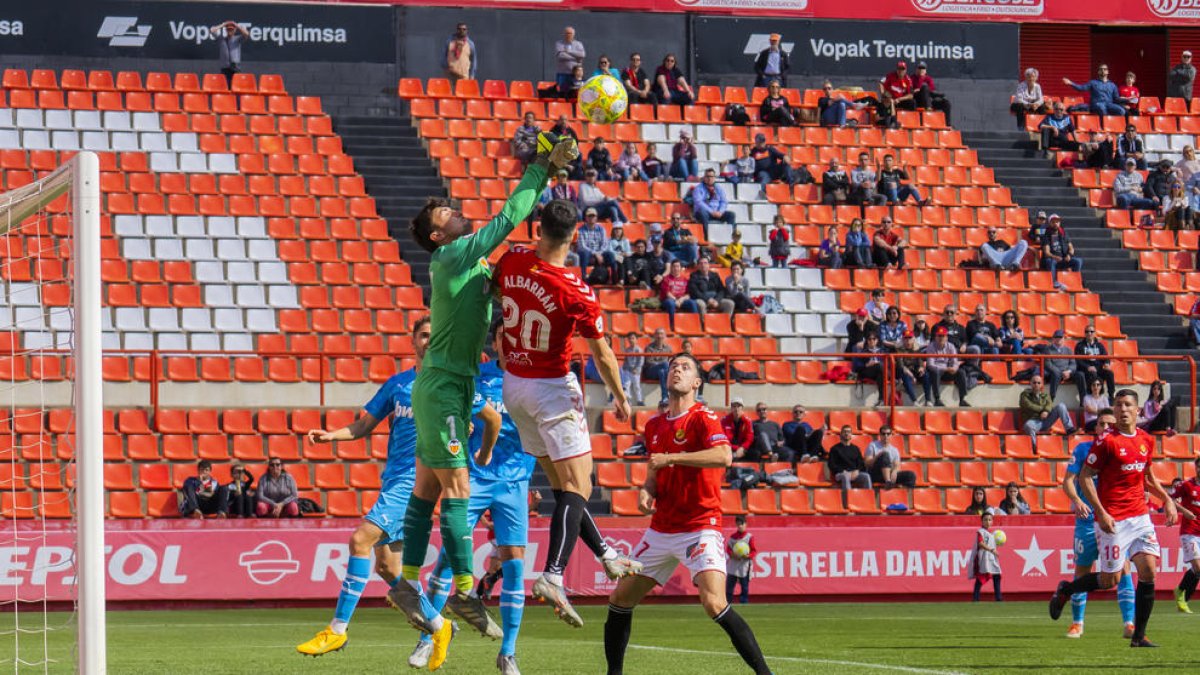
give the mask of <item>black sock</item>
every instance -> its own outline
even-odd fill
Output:
[[[1086,593],[1094,591],[1100,588],[1100,578],[1098,573],[1092,573],[1077,578],[1069,584],[1063,591],[1064,595],[1068,596],[1080,593]]]
[[[983,583],[980,579],[977,578],[974,583],[973,596],[973,601],[977,603],[980,599],[980,594]]]
[[[993,577],[994,597],[997,602],[1002,601],[1001,580],[1001,575],[996,573]]]
[[[552,520],[548,553],[544,572],[552,574],[562,574],[568,563],[578,538],[582,514],[586,512],[586,503],[583,497],[573,492],[561,491],[557,496],[557,501]]]
[[[581,515],[579,537],[598,558],[602,558],[609,548],[602,535],[589,512],[587,511],[585,507]]]
[[[622,675],[624,658],[630,635],[633,609],[621,607],[609,604],[607,618],[604,629],[604,646],[609,675]]]
[[[1178,588],[1184,591],[1185,599],[1189,601],[1197,587],[1198,582],[1200,582],[1200,577],[1198,577],[1194,570],[1188,569],[1181,580]]]
[[[730,605],[712,619],[724,629],[729,636],[738,653],[757,675],[770,675],[770,670],[767,666],[765,659],[750,627],[745,621]]]
[[[1135,628],[1133,639],[1137,640],[1145,637],[1145,630],[1153,609],[1154,601],[1155,583],[1139,581],[1135,589]]]

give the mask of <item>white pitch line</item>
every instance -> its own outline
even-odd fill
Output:
[[[767,661],[783,661],[795,663],[800,663],[847,666],[861,668],[931,675],[968,675],[960,672],[918,668],[903,666],[843,660],[799,657],[777,656],[768,656]],[[632,644],[628,647],[642,650],[711,656],[720,656],[740,658],[736,653],[697,650]]]

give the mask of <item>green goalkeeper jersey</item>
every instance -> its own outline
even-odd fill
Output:
[[[535,163],[529,165],[522,179],[499,213],[480,230],[438,248],[433,252],[430,269],[432,290],[430,303],[431,337],[422,363],[424,368],[434,368],[471,378],[477,377],[480,358],[491,319],[491,270],[487,258],[532,211],[547,182],[547,169]]]

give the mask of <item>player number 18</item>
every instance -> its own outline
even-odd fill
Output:
[[[1115,544],[1110,546],[1104,546],[1102,552],[1105,560],[1116,560],[1120,558],[1120,546]]]
[[[550,321],[546,315],[536,310],[529,310],[521,314],[517,304],[514,300],[508,297],[502,297],[503,322],[505,331],[506,342],[511,345],[516,346],[517,339],[509,332],[520,324],[520,348],[531,351],[544,352],[549,351],[549,343],[551,326]]]

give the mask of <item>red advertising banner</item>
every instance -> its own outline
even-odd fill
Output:
[[[1003,21],[1108,24],[1194,25],[1200,17],[1200,0],[875,0],[863,3],[847,3],[836,0],[367,0],[387,4],[428,6],[432,5],[519,9],[613,10],[798,17],[823,19]]]
[[[357,522],[348,520],[253,521],[203,522],[178,521],[112,522],[107,531],[108,598],[113,601],[220,601],[333,599],[345,570],[348,538]],[[811,597],[914,594],[920,597],[970,592],[966,566],[976,527],[969,518],[891,517],[866,519],[870,526],[828,525],[829,521],[773,527],[752,526],[759,552],[753,571],[755,594]],[[0,600],[70,600],[73,593],[71,534],[57,522],[46,533],[36,523],[22,523],[0,535]],[[1033,518],[1027,526],[1015,517],[1000,525],[1008,541],[999,551],[1006,592],[1046,592],[1073,573],[1072,526],[1066,518]],[[596,561],[581,547],[566,574],[566,585],[578,595],[605,595],[614,588]],[[1177,528],[1158,527],[1162,550],[1160,588],[1174,586],[1185,567],[1180,559]],[[628,553],[639,541],[642,529],[604,527],[611,544]],[[682,566],[661,593],[678,596],[696,592]],[[534,527],[526,559],[540,561],[549,536],[546,527]],[[482,530],[476,533],[475,567],[481,571],[490,551]],[[375,577],[367,590],[368,596],[382,597],[385,585]],[[437,531],[426,557],[426,572],[433,566]],[[536,578],[539,566],[526,565],[527,578]]]

